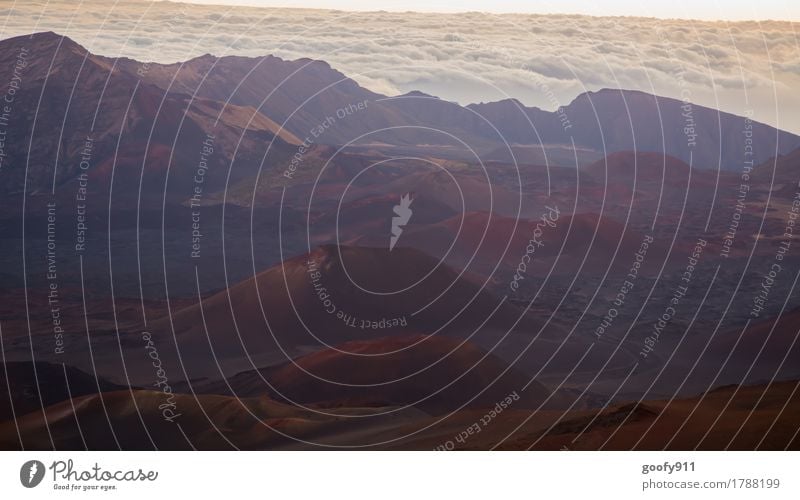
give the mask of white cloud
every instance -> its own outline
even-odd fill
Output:
[[[115,4],[96,0],[80,3],[56,0],[46,4],[21,3],[0,12],[3,38],[37,31],[52,30],[69,36],[96,53],[168,62],[182,61],[202,54],[262,56],[270,53],[289,59],[305,57],[321,59],[374,91],[390,94],[419,90],[466,104],[511,96],[527,104],[552,110],[553,105],[536,82],[545,82],[564,105],[584,90],[621,86],[680,98],[682,81],[689,85],[693,101],[737,113],[753,108],[757,119],[800,133],[800,95],[800,43],[797,37],[797,22],[746,22],[740,23],[630,18],[596,18],[573,15],[538,15],[432,14],[388,12],[350,13],[317,10],[252,8],[124,1]]]

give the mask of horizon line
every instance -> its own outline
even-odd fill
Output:
[[[159,3],[199,5],[210,7],[243,8],[277,9],[368,14],[388,13],[405,14],[440,15],[457,15],[478,14],[498,16],[518,15],[523,16],[581,17],[598,18],[652,19],[666,21],[689,21],[731,23],[774,23],[778,22],[793,23],[800,23],[800,8],[791,13],[789,8],[784,8],[788,16],[783,18],[768,17],[731,17],[723,18],[660,15],[626,14],[619,13],[599,14],[581,11],[520,11],[508,10],[450,9],[434,3],[431,9],[416,10],[405,7],[394,7],[390,6],[378,8],[371,7],[363,8],[351,8],[329,7],[311,5],[307,6],[300,6],[288,4],[281,0],[265,4],[258,0],[235,0],[227,3],[223,0],[154,0]]]

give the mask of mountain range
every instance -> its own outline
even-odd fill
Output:
[[[800,147],[800,137],[742,117],[685,102],[635,91],[608,89],[580,94],[569,104],[552,112],[526,107],[514,99],[463,106],[418,92],[388,97],[363,88],[322,61],[303,59],[288,61],[275,57],[201,56],[182,63],[158,64],[92,54],[71,39],[47,31],[0,41],[0,79],[9,82],[21,49],[36,55],[21,71],[22,84],[15,96],[5,148],[6,160],[0,187],[4,193],[46,191],[76,178],[87,137],[92,138],[92,163],[109,171],[118,164],[120,179],[142,180],[149,188],[175,189],[175,179],[193,175],[200,145],[209,134],[215,137],[209,184],[221,188],[225,183],[229,166],[232,179],[254,177],[261,166],[283,170],[299,144],[373,147],[382,150],[435,150],[439,156],[479,161],[482,154],[511,164],[519,158],[544,164],[573,166],[588,154],[595,159],[617,151],[662,152],[703,169],[741,170],[746,162],[756,165]],[[520,154],[520,145],[535,150],[535,154]],[[575,155],[562,154],[575,147]]]

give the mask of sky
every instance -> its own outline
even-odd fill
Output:
[[[614,16],[637,16],[646,17],[715,20],[764,20],[768,19],[800,21],[800,0],[675,0],[663,1],[629,0],[608,0],[598,1],[576,0],[543,1],[529,0],[460,0],[456,1],[416,0],[386,0],[380,1],[358,0],[200,0],[193,3],[316,8],[361,11],[385,10],[390,11],[448,12],[484,11],[498,13],[527,13],[550,14],[557,13]]]

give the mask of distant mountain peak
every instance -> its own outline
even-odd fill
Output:
[[[471,109],[475,109],[484,106],[489,106],[506,108],[509,107],[515,107],[525,109],[539,109],[537,108],[529,108],[523,103],[518,99],[513,97],[509,97],[501,100],[475,103],[468,104],[466,107]]]
[[[440,100],[439,96],[434,96],[423,92],[418,90],[413,90],[405,94],[399,96],[397,96],[402,98],[407,97],[428,98]]]
[[[570,103],[570,105],[581,102],[583,100],[595,98],[616,98],[623,97],[627,99],[635,97],[639,97],[665,99],[669,99],[662,96],[658,96],[639,90],[619,88],[609,88],[605,87],[597,90],[591,90],[578,94]]]
[[[43,50],[60,45],[62,50],[67,49],[76,49],[87,53],[87,49],[66,35],[61,35],[52,31],[35,32],[28,35],[22,35],[10,38],[2,41],[3,45],[8,45],[12,46],[19,45],[23,46],[29,49]]]

